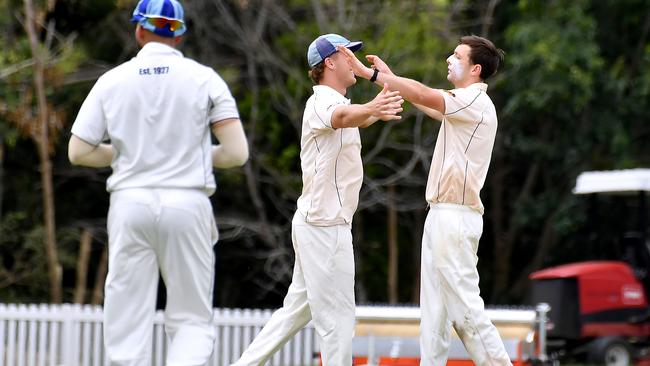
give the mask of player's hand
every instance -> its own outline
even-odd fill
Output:
[[[375,55],[367,55],[366,58],[371,64],[373,68],[377,69],[379,72],[384,73],[391,75],[394,75],[390,68],[388,66],[379,56]]]
[[[356,76],[368,79],[370,79],[374,71],[370,68],[365,66],[356,56],[352,51],[345,47],[341,45],[337,46],[337,50],[345,56],[352,70]]]
[[[385,121],[402,119],[399,113],[403,111],[402,105],[404,101],[402,97],[398,91],[390,91],[388,88],[388,84],[385,83],[383,88],[372,101],[368,103],[372,111],[372,116],[381,120]]]

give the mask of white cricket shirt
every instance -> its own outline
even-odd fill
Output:
[[[235,101],[223,79],[212,69],[185,57],[178,50],[161,43],[150,42],[143,47],[135,58],[116,67],[100,77],[85,100],[72,127],[73,134],[90,144],[97,145],[109,138],[116,154],[111,165],[113,171],[107,182],[108,192],[128,188],[177,188],[200,189],[212,195],[216,187],[213,171],[211,153],[211,124],[232,118],[239,118]]]
[[[363,178],[363,170],[361,156],[361,142],[358,128],[345,128],[333,129],[331,121],[332,114],[337,107],[350,104],[350,100],[328,86],[316,84],[313,88],[314,94],[307,100],[303,117],[301,143],[301,163],[303,183],[302,193],[297,202],[298,210],[307,223],[318,226],[329,226],[351,223],[358,204],[359,194]]]
[[[430,203],[450,203],[468,206],[482,214],[485,210],[480,198],[480,193],[486,178],[496,135],[498,122],[495,108],[490,98],[486,93],[488,84],[482,83],[476,83],[464,88],[454,89],[450,91],[440,90],[445,100],[445,113],[439,132],[433,156],[426,189],[426,200]]]

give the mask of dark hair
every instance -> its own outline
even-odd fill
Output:
[[[460,37],[460,44],[464,44],[469,46],[471,50],[469,56],[471,64],[481,64],[481,70],[480,79],[485,80],[495,74],[501,62],[503,61],[505,53],[503,50],[496,48],[494,44],[488,39],[474,35]]]
[[[315,84],[319,84],[319,83],[323,76],[325,67],[324,62],[320,62],[320,63],[311,68],[308,73],[309,76],[314,83]]]

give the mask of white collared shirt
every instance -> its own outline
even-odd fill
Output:
[[[116,154],[111,165],[113,172],[106,183],[108,192],[126,188],[180,188],[201,189],[212,195],[216,187],[211,158],[211,124],[232,118],[239,118],[235,101],[223,79],[212,69],[185,57],[172,47],[160,43],[148,42],[134,58],[116,67],[100,77],[83,103],[72,128],[73,134],[90,144],[97,145],[109,138]]]
[[[331,121],[332,114],[337,107],[350,104],[350,100],[326,85],[317,85],[313,87],[314,94],[307,101],[303,117],[301,143],[301,163],[303,183],[302,193],[298,200],[298,210],[307,223],[318,226],[331,226],[351,223],[358,204],[359,194],[363,178],[363,169],[361,157],[361,142],[358,128],[345,128],[333,129]]]
[[[476,83],[464,88],[454,89],[450,91],[440,90],[445,100],[445,113],[439,132],[433,156],[426,189],[426,200],[430,203],[451,203],[467,206],[483,214],[484,208],[480,198],[480,192],[486,179],[498,125],[496,111],[493,103],[487,93],[487,83]]]

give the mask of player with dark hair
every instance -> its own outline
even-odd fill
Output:
[[[351,52],[339,47],[348,57],[357,76],[364,77],[381,85],[388,84],[390,89],[399,91],[404,98],[436,120],[442,121],[432,159],[426,190],[426,199],[430,208],[426,220],[422,242],[421,277],[421,333],[420,338],[421,366],[445,365],[447,361],[451,326],[455,329],[476,365],[512,365],[498,332],[485,313],[483,300],[480,296],[477,251],[483,225],[482,215],[485,210],[479,195],[487,174],[497,129],[497,113],[487,91],[485,80],[495,74],[503,56],[503,52],[486,39],[478,36],[464,36],[447,60],[448,68],[447,78],[456,89],[444,90],[430,88],[414,80],[394,75],[390,69],[379,57],[372,55],[366,56],[374,68],[365,67]]]

